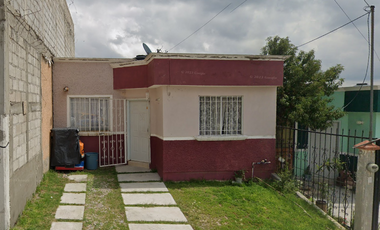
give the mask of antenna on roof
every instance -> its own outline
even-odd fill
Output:
[[[151,52],[152,54],[152,52],[148,46],[144,43],[143,42],[143,47],[147,54],[148,56]]]

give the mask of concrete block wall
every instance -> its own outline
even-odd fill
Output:
[[[55,57],[71,57],[75,55],[74,38],[74,31],[73,22],[65,0],[10,0],[10,5],[27,23],[39,36],[43,40],[45,45],[52,51]]]
[[[42,114],[45,108],[42,102],[41,65],[45,62],[50,64],[53,57],[74,57],[74,26],[65,0],[0,0],[0,28],[0,50],[4,51],[0,57],[0,63],[3,67],[0,71],[0,107],[1,120],[0,125],[0,145],[9,142],[8,148],[0,150],[0,176],[4,177],[0,181],[0,230],[9,228],[14,225],[24,208],[27,201],[31,197],[41,180],[47,164],[43,159],[42,142],[50,141],[42,139]],[[50,136],[45,134],[45,139]]]

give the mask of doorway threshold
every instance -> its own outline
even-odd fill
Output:
[[[128,165],[138,167],[150,169],[150,163],[146,162],[132,161],[128,161]]]

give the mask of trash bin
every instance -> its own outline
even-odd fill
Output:
[[[98,167],[98,153],[96,152],[87,152],[89,153],[85,153],[86,159],[86,169],[91,170],[96,170]]]
[[[51,131],[51,143],[50,166],[53,167],[59,166],[68,167],[74,167],[74,165],[79,164],[81,160],[79,145],[79,130],[75,128],[53,128]]]

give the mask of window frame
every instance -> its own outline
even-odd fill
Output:
[[[244,140],[247,138],[243,134],[243,124],[244,104],[243,95],[199,95],[198,100],[198,135],[195,139],[199,141],[208,140]],[[217,130],[202,130],[201,123],[202,118],[201,109],[201,98],[204,98],[203,104],[208,96],[211,102],[213,97],[217,103],[220,103],[219,110],[216,115],[216,117],[220,117],[219,124],[219,134],[201,134],[207,132],[214,132]],[[237,134],[222,134],[222,122],[220,122],[222,119],[223,98],[227,98],[228,101],[231,98],[237,98],[237,105],[241,107],[236,109],[240,112],[238,119],[238,123],[236,124],[239,128],[239,121],[240,123],[240,129],[236,129]],[[234,131],[234,129],[228,130],[228,132]]]
[[[112,118],[113,114],[112,113],[112,95],[68,95],[67,98],[67,127],[71,127],[71,117],[70,119],[71,112],[71,99],[74,98],[93,99],[107,99],[108,101],[108,113],[109,117],[108,126],[109,128],[106,130],[100,130],[90,131],[92,130],[86,131],[88,130],[84,131],[79,130],[81,135],[86,135],[90,136],[92,135],[96,135],[100,132],[111,132],[113,127]]]

